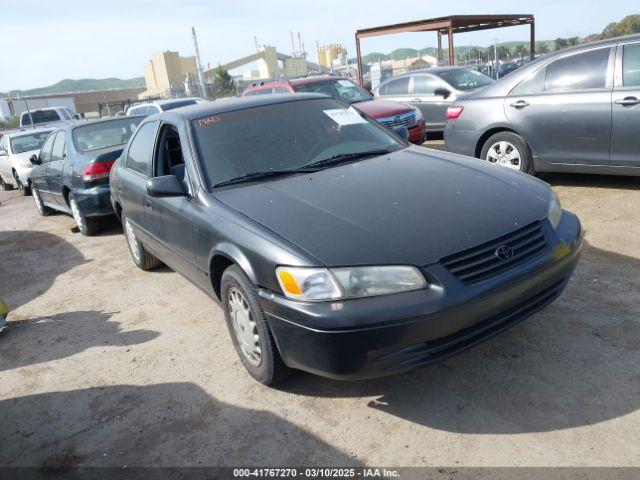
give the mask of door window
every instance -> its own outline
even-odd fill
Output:
[[[623,46],[623,84],[625,87],[632,86],[640,86],[640,44],[629,44]]]
[[[413,78],[413,94],[433,95],[435,90],[441,86],[437,79],[429,75],[414,75]]]
[[[44,144],[40,153],[39,160],[40,158],[41,163],[47,163],[51,161],[53,143],[57,135],[54,131],[47,139]]]
[[[409,93],[409,83],[410,77],[402,77],[390,81],[379,90],[382,95],[405,95]]]
[[[56,136],[53,146],[51,157],[51,161],[61,160],[65,157],[66,143],[66,131],[60,131]]]
[[[546,74],[546,68],[541,68],[543,69],[538,70],[534,75],[525,80],[515,87],[511,93],[511,95],[527,95],[540,93],[544,91]]]
[[[158,122],[148,122],[141,126],[132,140],[128,150],[126,166],[130,169],[140,173],[146,176],[149,176],[152,159],[154,143]]]
[[[547,67],[546,84],[545,90],[550,91],[570,91],[590,89],[604,88],[606,84],[606,80],[607,70],[610,52],[610,48],[601,48],[563,58],[552,63]]]
[[[173,175],[177,177],[179,181],[185,183],[185,164],[178,130],[174,125],[168,124],[164,124],[161,129],[158,145],[156,151],[156,161],[154,167],[154,176]]]

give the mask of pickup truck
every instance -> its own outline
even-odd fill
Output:
[[[40,126],[49,125],[76,119],[76,115],[69,107],[48,107],[22,112],[20,118],[20,128],[35,126]]]

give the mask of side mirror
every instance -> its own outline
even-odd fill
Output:
[[[166,175],[153,178],[147,180],[146,186],[147,194],[152,197],[172,197],[185,196],[186,192],[184,186],[175,175]]]
[[[434,90],[434,95],[444,97],[445,99],[450,96],[451,92],[448,89],[444,88],[438,88]]]
[[[41,163],[39,159],[38,155],[34,154],[29,158],[30,163],[33,165],[38,165]]]
[[[393,129],[393,131],[399,136],[405,140],[409,140],[409,134],[408,129],[404,126],[395,126],[391,128]]]

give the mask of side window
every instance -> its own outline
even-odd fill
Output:
[[[546,68],[542,68],[531,76],[523,81],[519,84],[512,90],[511,95],[527,95],[540,93],[544,91],[546,74]]]
[[[126,166],[132,170],[139,172],[146,176],[150,174],[150,168],[152,160],[154,143],[158,122],[149,122],[141,125],[131,142],[128,151]]]
[[[159,106],[155,105],[149,105],[147,112],[147,115],[151,115],[162,112],[162,110]]]
[[[640,86],[640,44],[629,44],[623,46],[623,84],[625,87],[632,86]]]
[[[245,96],[255,96],[257,93],[257,91],[253,90],[255,91],[250,91],[242,95]]]
[[[59,131],[55,139],[53,146],[51,157],[51,161],[61,160],[65,157],[66,139],[66,131]]]
[[[58,133],[54,132],[49,135],[49,136],[45,142],[40,152],[39,157],[41,163],[47,163],[51,161],[52,149],[54,141]]]
[[[433,95],[435,90],[441,86],[437,79],[429,75],[413,75],[413,93],[418,94]]]
[[[610,52],[610,48],[599,49],[577,54],[557,60],[547,66],[546,85],[545,90],[553,92],[556,91],[570,91],[590,89],[604,88],[606,84],[606,76]]]
[[[287,88],[283,87],[276,87],[273,89],[273,93],[276,94],[287,94],[291,93]]]
[[[21,126],[26,126],[31,125],[31,119],[28,112],[24,112],[21,114],[21,118],[20,122]]]
[[[410,77],[403,77],[391,81],[383,87],[384,91],[383,92],[381,88],[381,94],[388,95],[403,95],[409,93],[409,83]]]
[[[156,162],[154,166],[154,176],[170,175],[174,175],[182,182],[184,182],[185,176],[185,166],[179,132],[175,126],[170,124],[165,124],[162,126],[157,149]]]
[[[62,114],[62,115],[66,120],[70,120],[71,118],[68,113],[66,109],[62,109],[60,110]]]

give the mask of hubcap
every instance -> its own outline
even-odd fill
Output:
[[[34,201],[39,212],[42,213],[43,211],[43,206],[42,201],[39,194],[38,190],[34,189],[33,191],[33,195]]]
[[[486,160],[511,169],[520,170],[521,166],[521,156],[519,151],[512,143],[505,141],[501,141],[493,144],[489,149],[486,156]]]
[[[140,252],[138,247],[138,243],[132,226],[128,219],[125,219],[125,232],[128,243],[134,259],[138,262],[140,261]]]
[[[244,356],[252,365],[258,367],[261,363],[261,351],[258,330],[249,306],[243,294],[236,288],[231,288],[228,295],[228,305],[229,313],[235,336],[241,351]]]
[[[84,219],[82,216],[76,201],[73,198],[70,203],[73,216],[76,223],[79,229],[82,230],[84,225]]]

